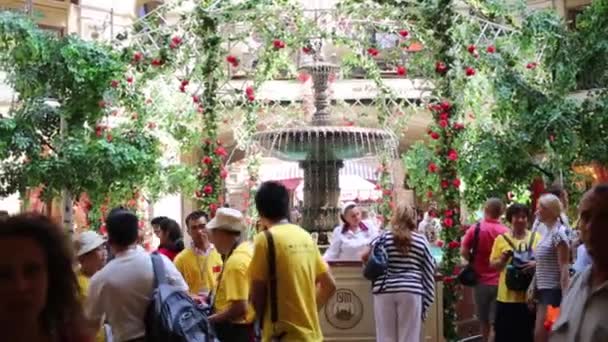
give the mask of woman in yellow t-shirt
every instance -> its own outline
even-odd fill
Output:
[[[528,230],[530,211],[527,206],[515,203],[511,205],[506,212],[507,221],[511,224],[511,231],[497,237],[493,246],[490,258],[491,265],[501,271],[499,281],[496,310],[496,315],[494,324],[495,334],[495,342],[533,342],[534,320],[534,315],[529,309],[526,302],[526,291],[514,291],[509,289],[506,284],[507,267],[510,263],[514,252],[512,245],[516,247],[519,251],[534,250],[540,239],[539,235]],[[531,261],[525,269],[533,273],[535,263]]]
[[[86,300],[91,277],[104,266],[106,259],[105,241],[98,233],[91,231],[87,231],[80,234],[75,242],[75,248],[80,268],[77,272],[77,278],[80,289],[81,300],[84,304]],[[103,327],[97,334],[95,340],[97,342],[102,342],[106,341]]]

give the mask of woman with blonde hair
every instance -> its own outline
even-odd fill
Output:
[[[394,211],[390,228],[374,240],[362,256],[366,261],[373,245],[379,244],[383,245],[388,255],[388,269],[383,275],[374,280],[372,286],[377,341],[419,342],[421,336],[422,322],[426,316],[427,311],[434,299],[434,284],[435,262],[428,243],[424,235],[416,232],[415,212],[407,206],[400,206]]]
[[[567,228],[560,219],[562,212],[562,205],[559,198],[551,193],[540,196],[537,212],[538,219],[547,227],[547,233],[543,236],[538,244],[535,252],[536,260],[536,269],[534,289],[536,290],[535,298],[538,303],[537,308],[534,338],[536,342],[546,342],[548,338],[544,323],[548,305],[559,307],[564,293],[568,287],[570,262],[569,241],[566,232]]]

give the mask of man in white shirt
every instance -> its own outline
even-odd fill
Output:
[[[88,296],[85,306],[85,313],[92,322],[99,325],[104,314],[112,328],[114,341],[119,342],[135,342],[144,341],[146,333],[144,319],[145,313],[149,305],[154,285],[154,273],[150,256],[144,249],[137,245],[138,233],[138,217],[125,209],[116,209],[111,211],[106,220],[106,226],[108,234],[108,241],[115,258],[91,278]],[[173,264],[168,258],[162,256],[164,263],[165,271],[170,283],[179,287],[184,291],[188,291],[188,287],[182,277]]]

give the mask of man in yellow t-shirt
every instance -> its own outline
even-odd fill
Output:
[[[527,230],[530,211],[526,206],[519,204],[513,204],[506,210],[506,216],[512,227],[512,231],[501,235],[495,239],[490,257],[490,265],[501,271],[499,280],[494,328],[495,332],[495,342],[509,342],[516,341],[533,342],[534,317],[526,302],[526,291],[514,291],[507,288],[506,281],[506,268],[511,262],[513,251],[510,241],[518,251],[524,251],[529,248],[533,251],[540,240],[540,235]],[[532,261],[529,265],[529,271],[533,271],[536,262]]]
[[[217,284],[217,277],[221,271],[222,267],[222,261],[221,256],[210,242],[206,226],[208,221],[208,217],[206,213],[197,210],[187,216],[186,221],[188,232],[192,240],[192,245],[181,252],[175,257],[174,262],[176,267],[182,275],[184,279],[189,287],[191,295],[201,297],[201,300],[205,300],[211,290],[215,288]]]
[[[213,306],[213,313],[208,320],[214,325],[219,341],[242,342],[252,341],[255,337],[253,326],[254,314],[252,306],[248,304],[250,288],[248,270],[253,252],[251,244],[247,242],[241,242],[241,237],[245,232],[244,216],[237,210],[229,208],[221,208],[217,212],[215,217],[208,223],[207,228],[210,233],[211,240],[219,251],[224,257],[224,267],[218,278],[218,285],[214,291],[215,299]]]
[[[289,194],[284,186],[276,182],[265,182],[259,188],[255,197],[256,207],[260,215],[260,224],[267,229],[272,236],[275,253],[274,263],[276,270],[276,291],[273,295],[270,290],[272,283],[269,270],[268,247],[267,237],[262,233],[257,235],[254,242],[254,251],[249,270],[252,283],[252,300],[256,314],[263,318],[263,341],[269,341],[274,337],[279,338],[283,341],[314,342],[323,340],[317,311],[325,304],[336,289],[334,280],[316,245],[309,233],[300,227],[288,223],[289,211]],[[277,321],[273,322],[271,318],[274,304],[276,305]],[[277,301],[272,301],[273,296]]]
[[[80,234],[74,243],[77,257],[79,262],[80,268],[77,272],[77,279],[80,290],[80,297],[83,304],[86,301],[91,277],[104,266],[106,259],[105,241],[98,233],[91,231],[87,231]],[[97,334],[95,340],[97,342],[102,342],[106,341],[103,327]]]

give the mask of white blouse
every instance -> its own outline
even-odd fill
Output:
[[[378,234],[377,229],[367,222],[364,223],[368,228],[367,232],[359,228],[355,230],[350,229],[344,233],[342,233],[343,226],[341,224],[335,228],[332,234],[330,245],[324,254],[323,258],[327,261],[360,261],[362,252]]]

